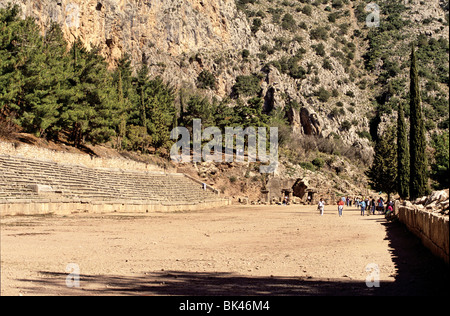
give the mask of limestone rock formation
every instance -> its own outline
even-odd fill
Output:
[[[441,190],[432,192],[429,196],[424,196],[415,200],[414,203],[415,206],[421,209],[426,209],[427,211],[440,213],[444,215],[449,215],[449,189],[444,189],[446,190]]]
[[[62,26],[66,38],[72,43],[78,36],[88,48],[98,45],[110,61],[118,60],[124,52],[130,53],[134,60],[139,60],[143,57],[148,58],[158,51],[173,56],[178,56],[182,54],[205,49],[221,49],[245,47],[249,45],[249,38],[250,29],[244,17],[237,11],[233,0],[211,0],[207,1],[197,0],[158,0],[154,1],[132,0],[39,0],[13,0],[2,2],[0,6],[5,6],[9,2],[20,5],[23,16],[31,16],[35,17],[39,25],[44,28],[54,22]]]

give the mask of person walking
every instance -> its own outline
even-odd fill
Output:
[[[378,211],[382,213],[380,214],[384,214],[384,202],[382,197],[379,198],[378,206],[379,210]]]
[[[360,202],[361,214],[363,217],[365,214],[365,212],[366,204],[364,200],[363,200]]]
[[[321,198],[318,204],[318,208],[320,212],[320,213],[322,217],[324,212],[324,208],[325,202],[323,200],[323,198]]]
[[[341,199],[338,204],[338,212],[340,218],[342,215],[344,204],[345,204],[343,200]]]
[[[372,197],[371,205],[372,215],[375,215],[376,203],[375,199],[373,198]]]

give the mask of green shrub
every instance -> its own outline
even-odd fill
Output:
[[[310,32],[310,37],[311,39],[320,40],[327,40],[328,38],[328,32],[326,28],[324,27],[319,27],[312,29]]]
[[[331,70],[329,71],[333,70],[333,67],[329,59],[325,59],[323,62],[322,68],[323,67],[324,69]]]
[[[343,3],[342,0],[333,0],[332,3],[332,7],[335,9],[339,9],[343,7]]]
[[[325,163],[323,159],[319,158],[315,158],[312,162],[313,165],[319,169],[321,169],[324,165]]]
[[[312,12],[312,7],[309,5],[305,5],[302,10],[302,13],[308,16],[311,16]]]
[[[254,4],[257,1],[255,0],[236,0],[236,5],[239,10],[245,10],[248,3]]]
[[[370,141],[372,141],[372,137],[370,133],[366,131],[358,131],[357,134],[360,138],[366,138]]]
[[[307,30],[308,28],[307,24],[303,21],[299,23],[299,27],[302,29]]]
[[[262,20],[259,18],[255,18],[253,21],[252,25],[251,30],[253,34],[257,33],[262,25]]]
[[[352,98],[356,97],[355,96],[354,92],[350,90],[349,89],[346,93],[346,95]]]
[[[234,93],[239,97],[240,96],[252,96],[258,94],[261,90],[260,84],[260,80],[257,76],[253,75],[249,75],[251,76],[239,76],[236,78],[236,82],[233,88]]]
[[[318,99],[323,102],[327,102],[331,96],[330,92],[328,91],[323,87],[321,87],[318,92]]]
[[[345,115],[345,110],[342,108],[340,108],[334,107],[331,111],[329,115],[330,117],[335,118],[342,115]]]
[[[330,13],[328,16],[328,21],[332,23],[336,22],[336,20],[338,16],[336,13]]]
[[[325,56],[326,52],[325,53],[325,48],[323,43],[319,43],[318,45],[312,45],[312,47],[315,51],[317,55],[322,56],[322,57]]]
[[[306,169],[312,171],[316,171],[316,169],[314,165],[310,162],[301,162],[300,165],[303,169]]]
[[[349,129],[352,127],[352,123],[347,120],[345,120],[345,121],[341,123],[341,129],[345,131],[351,130]]]
[[[207,70],[203,70],[199,75],[197,78],[197,87],[201,89],[215,89],[216,83],[216,79],[214,75],[210,72]]]
[[[249,50],[245,49],[241,52],[241,55],[243,59],[247,59],[250,55],[250,54]]]
[[[288,75],[295,79],[302,79],[306,77],[306,70],[302,67],[298,65],[298,61],[300,60],[300,57],[296,56],[289,58],[285,56],[283,57],[277,61],[273,61],[268,64],[270,64],[277,68],[280,72]]]
[[[294,31],[296,27],[296,24],[294,19],[292,15],[288,13],[286,13],[283,18],[282,20],[282,24],[281,25],[283,29],[287,30]]]

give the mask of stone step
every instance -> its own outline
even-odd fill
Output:
[[[192,202],[209,199],[214,201],[218,197],[210,191],[204,191],[201,185],[183,175],[159,174],[153,173],[113,170],[93,169],[80,166],[68,166],[17,157],[5,156],[0,155],[0,197],[5,194],[9,197],[17,196],[19,198],[32,193],[26,187],[31,184],[46,185],[57,191],[61,191],[64,197],[74,198],[106,200],[117,199],[149,200],[160,201],[187,201]]]

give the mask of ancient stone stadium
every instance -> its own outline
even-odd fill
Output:
[[[90,168],[74,165],[65,165],[47,161],[0,155],[0,207],[2,215],[63,214],[69,212],[141,212],[187,210],[199,209],[209,207],[228,205],[230,200],[221,198],[217,190],[193,178],[183,174],[158,172],[129,171],[109,169]]]

